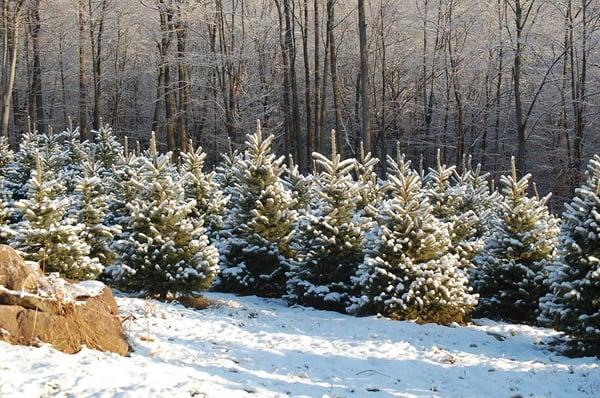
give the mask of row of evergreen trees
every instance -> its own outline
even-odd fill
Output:
[[[573,336],[577,350],[593,350],[600,339],[600,156],[590,161],[587,180],[578,190],[572,203],[566,207],[562,223],[547,210],[548,197],[530,194],[530,175],[519,178],[515,172],[502,178],[499,192],[489,185],[488,176],[466,162],[461,169],[441,163],[426,172],[414,169],[401,154],[387,159],[388,179],[380,180],[375,172],[378,160],[362,152],[358,159],[340,159],[332,133],[331,156],[314,153],[314,175],[305,176],[272,152],[273,136],[263,137],[260,127],[248,137],[244,151],[228,153],[214,172],[204,172],[205,155],[200,147],[181,154],[176,164],[170,153],[159,154],[154,136],[147,151],[130,151],[126,140],[122,147],[108,127],[96,132],[95,143],[80,143],[77,129],[57,134],[26,134],[16,155],[0,138],[0,239],[22,251],[28,260],[39,262],[45,270],[80,279],[100,277],[122,289],[157,296],[198,291],[212,286],[223,291],[285,298],[291,303],[363,315],[379,313],[393,318],[442,323],[467,321],[472,314],[511,321],[548,324]]]

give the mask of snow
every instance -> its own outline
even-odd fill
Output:
[[[129,358],[85,349],[76,355],[65,355],[45,346],[38,348],[21,347],[0,343],[0,397],[74,396],[113,397],[359,397],[600,397],[600,361],[593,358],[570,359],[549,351],[547,343],[558,334],[552,330],[480,320],[467,327],[420,326],[410,322],[398,322],[375,317],[359,318],[296,306],[289,308],[279,300],[211,293],[206,295],[221,304],[206,310],[196,311],[177,305],[124,297],[117,298],[128,336],[135,350]]]

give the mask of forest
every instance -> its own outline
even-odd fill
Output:
[[[254,130],[254,120],[261,119],[264,130],[275,135],[274,150],[281,155],[292,155],[302,172],[313,171],[312,152],[329,153],[329,132],[335,129],[342,158],[358,156],[360,143],[382,160],[397,147],[423,169],[434,166],[438,148],[445,159],[460,166],[468,155],[495,179],[510,171],[510,158],[514,155],[519,173],[533,172],[541,193],[554,192],[550,205],[557,213],[581,181],[586,162],[598,148],[596,128],[600,61],[597,56],[599,3],[592,0],[402,1],[390,0],[2,0],[2,59],[0,69],[1,130],[15,148],[31,123],[41,133],[74,125],[80,126],[82,138],[93,140],[92,130],[109,123],[122,143],[124,136],[146,148],[152,131],[156,133],[159,151],[186,151],[189,140],[207,150],[209,167],[220,162],[220,155],[242,147],[246,134]],[[385,162],[380,162],[379,174],[385,174]]]

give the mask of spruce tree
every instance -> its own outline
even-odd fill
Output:
[[[223,265],[217,285],[218,289],[245,294],[254,294],[264,296],[280,296],[285,292],[286,274],[288,270],[288,260],[293,254],[290,245],[296,214],[294,210],[295,204],[292,195],[284,187],[281,177],[285,169],[283,157],[278,158],[270,151],[275,136],[263,137],[259,122],[255,134],[247,136],[246,147],[243,158],[239,159],[233,171],[235,183],[228,208],[228,223],[230,227],[222,248]]]
[[[181,181],[187,197],[196,201],[196,206],[193,210],[192,217],[203,218],[205,226],[211,236],[223,228],[223,218],[227,202],[227,198],[224,197],[215,179],[215,172],[207,173],[204,172],[204,164],[206,156],[201,147],[194,149],[193,143],[190,140],[188,152],[181,153]]]
[[[493,224],[491,233],[487,240],[484,252],[474,258],[476,267],[473,271],[473,281],[475,289],[480,295],[479,315],[517,322],[535,322],[539,299],[545,292],[543,281],[546,276],[545,269],[548,261],[552,261],[555,255],[555,242],[559,232],[558,220],[550,214],[546,204],[550,196],[540,198],[536,195],[532,197],[527,196],[531,174],[517,179],[514,157],[512,163],[512,175],[501,177],[502,191],[502,200],[500,204],[499,217]]]
[[[349,312],[363,315],[379,313],[397,319],[408,319],[423,323],[430,322],[445,323],[465,321],[476,303],[476,297],[469,293],[467,276],[461,269],[458,256],[449,252],[451,241],[447,225],[433,216],[433,209],[422,190],[420,175],[410,168],[410,163],[400,155],[397,162],[388,156],[390,198],[382,204],[376,229],[368,235],[365,258],[354,279],[362,294],[353,300],[354,304],[348,308]]]
[[[9,167],[14,160],[15,155],[11,148],[7,137],[3,136],[0,136],[0,175],[6,176]]]
[[[315,204],[309,213],[301,216],[298,222],[296,234],[294,241],[298,254],[298,258],[289,274],[287,299],[291,302],[318,308],[343,312],[350,303],[350,299],[355,293],[352,277],[363,260],[362,246],[365,232],[368,226],[360,217],[355,217],[364,187],[354,181],[351,174],[356,168],[355,159],[342,160],[336,148],[335,133],[332,132],[331,159],[319,153],[313,153],[315,165],[322,170],[315,178]]]
[[[46,169],[40,156],[36,156],[36,166],[27,185],[27,198],[19,201],[14,205],[23,218],[15,227],[15,236],[11,243],[19,250],[23,252],[26,260],[38,262],[44,272],[59,272],[65,277],[73,279],[94,279],[103,269],[97,258],[90,258],[90,246],[78,237],[84,226],[78,223],[67,214],[69,199],[56,196],[57,186],[61,185],[49,169]]]
[[[156,146],[156,141],[153,134],[147,156],[141,159],[141,169],[138,176],[141,185],[138,195],[126,205],[129,210],[124,233],[116,244],[119,254],[119,272],[113,274],[119,287],[131,291],[142,292],[149,296],[159,296],[164,299],[170,294],[192,293],[203,290],[209,287],[218,268],[218,252],[210,243],[201,221],[190,216],[196,205],[195,200],[187,200],[181,184],[173,178],[175,170],[171,162],[171,153],[159,156]]]
[[[358,183],[363,186],[363,188],[360,193],[360,199],[357,208],[357,210],[367,221],[376,215],[379,203],[382,199],[383,193],[383,188],[379,185],[377,175],[375,171],[375,167],[378,163],[380,161],[369,152],[365,156],[363,144],[361,142],[360,149],[360,156],[356,164],[356,172]]]
[[[10,226],[11,222],[12,209],[10,201],[11,195],[10,191],[6,187],[6,182],[4,176],[0,174],[0,244],[6,244],[12,235]]]
[[[109,226],[105,225],[106,216],[108,211],[108,195],[106,187],[101,178],[104,172],[104,168],[99,161],[95,160],[94,156],[92,151],[90,158],[82,163],[83,171],[83,175],[78,181],[76,189],[76,205],[78,222],[85,226],[79,235],[90,247],[90,255],[98,259],[103,266],[108,266],[113,264],[117,255],[111,247],[115,235],[119,234],[121,230],[120,226]]]
[[[110,172],[115,165],[119,163],[120,157],[123,153],[124,149],[122,145],[118,141],[112,129],[108,126],[101,126],[98,131],[94,132],[95,137],[94,152],[95,150],[97,160],[101,163],[105,171],[106,172]]]
[[[437,162],[437,167],[430,170],[425,179],[425,189],[433,208],[433,215],[448,225],[451,241],[451,252],[459,255],[463,268],[471,268],[473,258],[482,251],[485,243],[485,237],[495,216],[495,208],[499,199],[496,194],[491,192],[487,181],[489,174],[481,174],[481,166],[472,167],[470,160],[463,165],[462,171],[459,175],[454,166],[449,167],[442,163],[440,153],[438,149]]]
[[[15,161],[8,170],[7,177],[7,186],[11,191],[15,200],[26,198],[27,192],[27,184],[30,179],[32,170],[36,170],[36,156],[39,156],[39,150],[40,138],[35,132],[27,131],[21,137],[21,141],[19,145],[19,149],[15,155]]]
[[[306,212],[311,204],[312,194],[312,180],[311,175],[306,176],[301,173],[298,166],[294,161],[292,155],[288,155],[289,163],[282,178],[286,188],[290,191],[296,205],[296,210],[298,214],[302,214]]]
[[[596,155],[589,161],[587,179],[575,192],[575,196],[570,204],[566,204],[561,227],[559,256],[554,270],[549,278],[550,291],[540,302],[541,313],[539,320],[543,323],[564,332],[573,338],[571,348],[576,353],[600,355],[600,156]]]

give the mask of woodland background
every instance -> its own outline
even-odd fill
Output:
[[[40,132],[73,124],[80,125],[83,139],[92,139],[91,131],[109,123],[121,138],[126,135],[146,146],[152,131],[156,131],[161,150],[185,150],[189,138],[207,150],[209,166],[218,163],[221,154],[242,145],[246,134],[253,131],[256,119],[261,119],[264,130],[276,134],[275,147],[278,154],[292,154],[302,171],[310,171],[312,151],[328,152],[329,130],[336,129],[343,157],[359,156],[360,142],[382,159],[397,146],[425,169],[434,164],[438,147],[449,162],[460,164],[468,154],[496,179],[510,169],[510,156],[516,156],[519,172],[533,172],[540,194],[554,191],[553,207],[556,212],[579,184],[586,160],[600,148],[597,129],[600,82],[600,56],[598,52],[600,1],[589,0],[231,0],[2,0],[0,87],[1,131],[15,146],[31,121]]]

